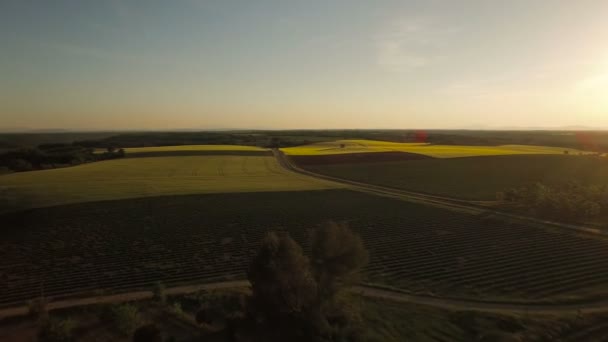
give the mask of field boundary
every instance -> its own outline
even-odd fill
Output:
[[[273,149],[272,151],[280,166],[290,171],[313,177],[348,185],[350,189],[387,197],[395,198],[413,202],[431,205],[442,208],[475,214],[489,214],[499,216],[503,218],[546,226],[550,226],[588,234],[608,236],[608,232],[602,231],[601,229],[558,222],[534,218],[532,217],[514,214],[490,208],[477,201],[471,201],[421,193],[406,190],[391,188],[354,181],[316,173],[301,168],[294,164],[287,155],[278,149]]]

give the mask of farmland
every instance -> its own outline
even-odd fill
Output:
[[[191,156],[214,155],[232,155],[255,156],[267,156],[271,154],[269,150],[253,146],[235,145],[183,145],[180,146],[139,147],[125,148],[126,157],[130,158],[153,157],[176,156]]]
[[[585,184],[608,185],[608,159],[599,157],[554,155],[511,155],[444,159],[430,159],[405,161],[377,162],[373,159],[355,163],[335,163],[325,158],[325,163],[309,163],[308,157],[292,156],[291,158],[299,165],[310,171],[331,176],[378,185],[472,200],[494,200],[497,192],[542,181],[548,183],[558,183],[576,180]]]
[[[292,156],[311,156],[353,153],[394,152],[403,152],[420,154],[436,158],[449,158],[502,155],[528,155],[562,154],[566,151],[571,154],[576,154],[582,152],[577,150],[565,148],[541,146],[517,145],[483,146],[447,145],[438,145],[423,143],[403,143],[379,141],[367,140],[337,140],[339,141],[325,142],[302,146],[286,148],[281,149],[286,154]]]
[[[607,296],[608,275],[608,238],[584,235],[505,219],[486,214],[470,214],[348,190],[348,186],[292,172],[284,169],[269,149],[252,146],[217,145],[184,145],[125,148],[126,158],[91,163],[65,168],[0,175],[0,191],[14,198],[18,206],[0,216],[0,307],[19,304],[42,294],[55,298],[117,293],[148,288],[158,280],[169,286],[242,279],[263,235],[270,230],[287,231],[306,248],[310,230],[329,221],[344,221],[362,237],[372,259],[362,275],[365,282],[422,296],[516,303],[580,303]],[[367,140],[343,140],[344,148],[334,142],[282,149],[299,165],[314,172],[372,184],[471,199],[494,199],[495,192],[540,180],[557,182],[577,177],[594,184],[603,184],[608,167],[604,157],[580,155],[574,149],[566,156],[561,148],[511,146],[450,146],[371,142]]]
[[[9,174],[0,176],[0,188],[5,190],[21,208],[47,206],[78,202],[107,200],[166,195],[227,192],[282,191],[321,189],[335,187],[331,183],[305,176],[299,175],[283,170],[272,156],[228,155],[215,155],[211,156],[181,156],[123,159],[99,162],[58,169]]]
[[[130,153],[139,153],[162,152],[185,151],[246,151],[259,152],[268,151],[265,149],[253,146],[235,145],[181,145],[179,146],[169,146],[147,147],[139,147],[125,148],[125,152]]]
[[[345,190],[323,190],[319,191],[234,193],[157,197],[73,204],[4,215],[0,242],[0,305],[28,300],[43,291],[49,296],[119,291],[148,287],[158,279],[170,286],[184,283],[217,281],[243,278],[247,263],[265,232],[269,230],[289,231],[297,241],[306,242],[308,230],[328,220],[347,221],[353,229],[361,234],[371,255],[371,262],[364,273],[367,281],[393,286],[413,293],[452,297],[530,302],[549,301],[577,301],[606,295],[605,285],[608,275],[608,240],[560,231],[552,231],[517,223],[511,223],[490,217],[477,216]]]

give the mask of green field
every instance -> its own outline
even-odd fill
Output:
[[[321,174],[378,185],[452,197],[477,200],[495,200],[496,192],[537,182],[552,183],[559,183],[576,180],[586,184],[608,185],[608,159],[603,157],[552,155],[514,155],[510,156],[499,156],[441,159],[432,159],[396,162],[376,162],[349,164],[307,165],[305,169]]]
[[[9,174],[0,176],[0,189],[17,200],[20,207],[37,207],[69,203],[166,195],[227,192],[284,191],[320,189],[337,187],[328,182],[289,172],[281,168],[273,157],[265,156],[183,156],[181,157],[161,157],[111,160],[58,169]]]
[[[267,149],[262,148],[254,146],[234,145],[183,145],[181,146],[169,146],[147,147],[125,148],[125,153],[137,153],[160,152],[187,151],[267,151]]]
[[[405,152],[421,154],[437,158],[448,158],[501,155],[512,155],[531,154],[535,155],[550,154],[563,154],[566,150],[570,153],[577,154],[581,151],[556,147],[517,145],[485,146],[434,145],[422,143],[401,143],[367,140],[339,140],[331,142],[325,142],[302,146],[286,148],[281,149],[285,154],[294,156],[303,155],[326,155],[348,153],[385,152]]]

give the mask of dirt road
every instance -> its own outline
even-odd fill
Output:
[[[532,305],[466,300],[453,299],[414,295],[409,294],[396,290],[381,288],[369,285],[358,285],[352,288],[353,292],[366,297],[410,304],[425,305],[449,310],[466,311],[474,311],[511,314],[549,314],[553,315],[599,313],[608,312],[608,301],[603,301],[591,303],[571,304],[564,305],[556,304],[538,304]],[[141,300],[152,298],[153,294],[151,291],[139,291],[120,294],[64,300],[52,302],[47,307],[51,310],[99,304],[110,304]],[[165,291],[169,295],[180,295],[194,293],[203,290],[223,289],[245,287],[249,286],[249,281],[231,281],[197,285],[184,286],[169,288]],[[11,317],[27,315],[27,306],[8,308],[0,309],[0,320]]]

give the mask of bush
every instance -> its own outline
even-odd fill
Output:
[[[196,312],[195,319],[198,324],[217,325],[215,324],[223,323],[226,317],[221,307],[203,307]]]
[[[31,163],[23,159],[14,159],[9,162],[8,167],[10,169],[16,172],[20,172],[29,171],[33,170],[33,167]]]
[[[51,319],[43,325],[40,329],[38,335],[39,341],[50,342],[64,342],[73,340],[73,331],[76,325],[75,321],[71,319]]]
[[[215,324],[226,321],[228,319],[243,316],[247,308],[247,297],[242,293],[218,293],[210,292],[200,296],[200,298],[198,302],[199,306],[195,316],[198,324]]]
[[[125,304],[121,305],[116,305],[111,307],[106,313],[105,318],[110,321],[110,322],[119,333],[125,336],[130,336],[135,330],[141,322],[140,316],[137,307],[133,305],[129,304]]]
[[[134,333],[133,336],[133,342],[162,342],[163,338],[160,329],[154,324],[150,324],[139,327]]]
[[[162,304],[166,304],[166,298],[165,287],[163,283],[159,281],[155,283],[153,291],[153,298],[157,301]]]
[[[532,186],[518,189],[511,189],[504,192],[504,199],[505,201],[514,203],[526,208],[536,215],[547,218],[573,222],[590,219],[594,219],[606,214],[603,210],[608,206],[608,187],[585,186],[575,182],[568,182],[570,183],[555,185],[549,185],[538,183]]]

